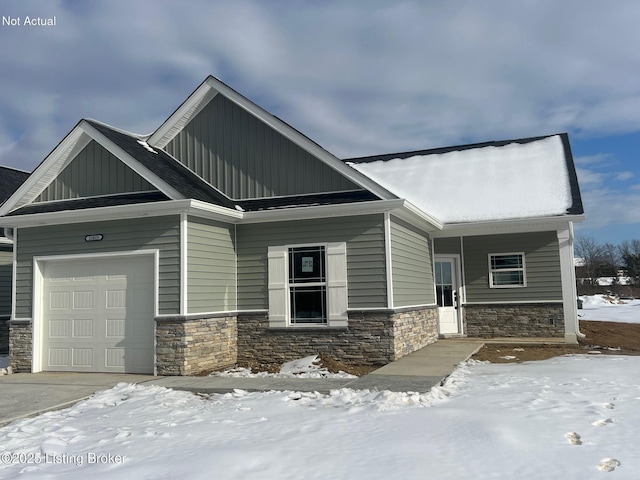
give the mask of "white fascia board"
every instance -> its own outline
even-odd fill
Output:
[[[483,222],[470,222],[451,224],[444,224],[441,231],[434,233],[434,237],[449,237],[482,235],[534,232],[556,230],[564,228],[571,222],[580,222],[584,220],[585,215],[564,215],[555,217],[544,217],[525,219],[519,219]]]
[[[91,208],[71,211],[67,210],[62,211],[3,217],[0,217],[0,227],[29,227],[81,223],[110,220],[151,217],[178,214],[188,209],[190,205],[191,200],[169,200],[169,201]]]
[[[189,121],[193,117],[199,113],[216,95],[218,92],[209,85],[206,79],[178,108],[154,133],[149,136],[147,142],[150,146],[162,149],[170,142]]]
[[[234,223],[237,223],[243,219],[244,212],[197,200],[190,200],[188,214],[204,218]]]
[[[81,128],[86,131],[89,135],[120,160],[139,175],[157,188],[171,199],[182,199],[185,197],[154,173],[149,170],[137,161],[130,155],[87,122],[83,120],[81,123]]]
[[[54,149],[14,193],[0,208],[0,216],[5,215],[14,210],[32,202],[71,161],[91,141],[91,137],[78,124]]]
[[[403,200],[403,208],[395,212],[394,215],[403,220],[430,233],[436,232],[442,230],[443,224],[440,220],[426,213],[407,200]]]
[[[293,208],[287,208],[253,212],[244,212],[242,223],[255,223],[299,220],[317,218],[323,218],[341,216],[350,216],[382,213],[401,208],[405,200],[399,199],[393,200],[382,200],[344,204],[332,205],[308,206]]]

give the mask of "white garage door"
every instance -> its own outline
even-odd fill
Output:
[[[47,262],[44,267],[43,344],[43,369],[50,371],[65,371],[127,373],[154,373],[154,311],[153,264],[150,256],[131,256],[60,262]]]

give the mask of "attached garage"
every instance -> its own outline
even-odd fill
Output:
[[[41,349],[34,345],[41,353],[41,366],[44,371],[104,372],[109,373],[154,373],[154,343],[155,333],[154,310],[154,257],[150,255],[127,255],[72,259],[68,257],[59,260],[51,257],[37,261],[40,273],[41,311],[36,317],[40,319],[40,334],[34,337],[40,339]]]

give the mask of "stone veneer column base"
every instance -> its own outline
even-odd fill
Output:
[[[226,315],[216,316],[208,315],[201,317],[185,317],[181,316],[156,318],[156,366],[158,375],[195,375],[234,366],[237,362],[237,320],[235,315]]]
[[[389,310],[372,310],[350,311],[348,315],[348,327],[307,327],[269,328],[267,312],[246,312],[238,314],[238,362],[243,363],[254,361],[260,363],[279,363],[317,354],[321,354],[346,363],[366,365],[384,365],[436,341],[438,336],[437,325],[438,316],[436,307]]]
[[[14,373],[30,373],[32,370],[32,350],[33,326],[31,320],[13,320],[9,322],[9,345],[10,365]]]
[[[472,304],[464,306],[464,316],[465,332],[468,337],[557,337],[564,338],[565,332],[563,307],[562,303],[531,303],[529,304]]]

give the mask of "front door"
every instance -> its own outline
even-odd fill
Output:
[[[435,258],[435,273],[436,297],[439,313],[439,334],[460,334],[458,306],[457,258],[453,257],[439,256]]]

